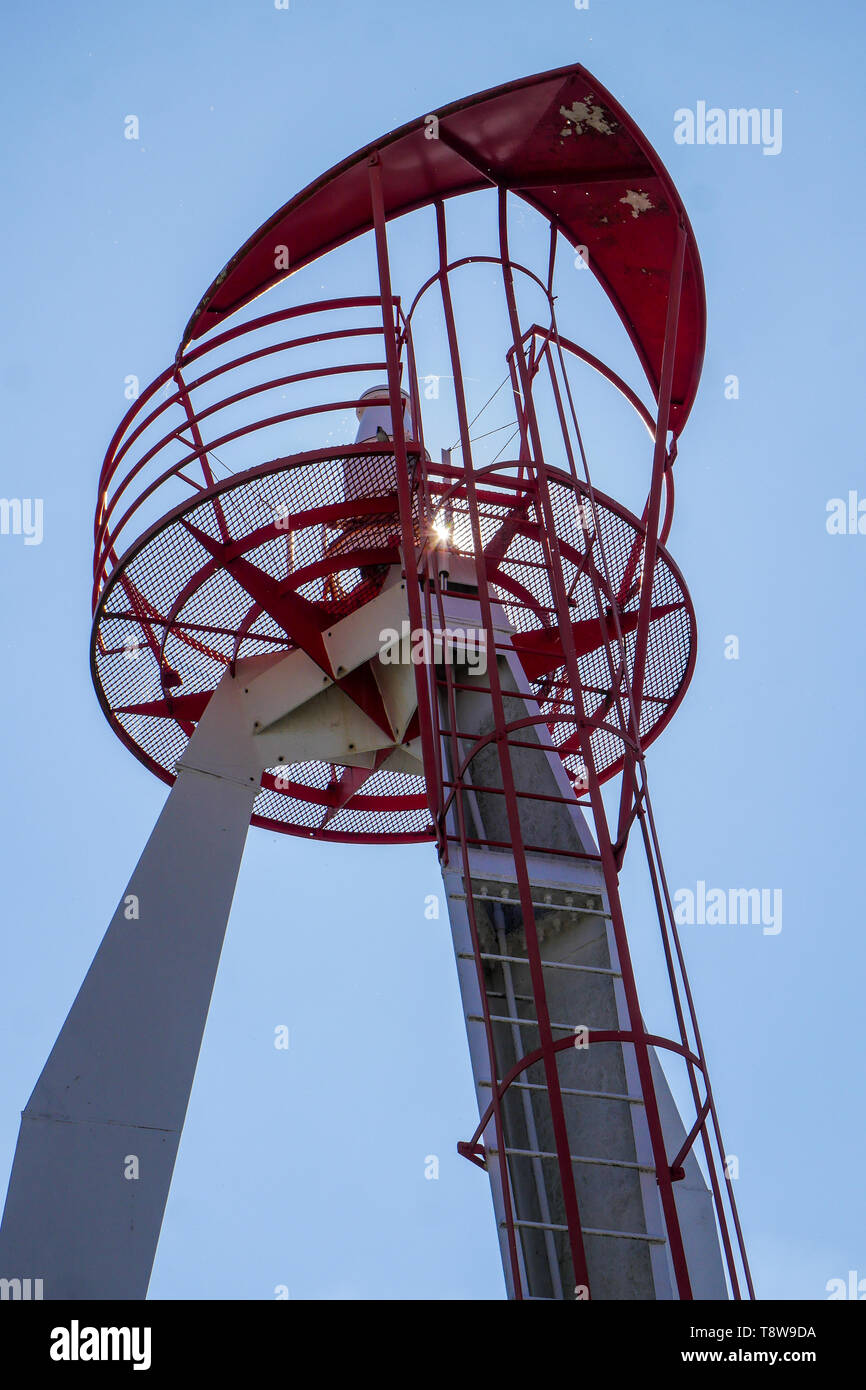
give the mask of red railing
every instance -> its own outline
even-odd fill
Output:
[[[276,439],[275,456],[298,451],[286,446],[289,426],[355,409],[363,393],[344,390],[338,397],[300,404],[297,408],[250,415],[250,405],[271,393],[303,384],[307,395],[315,384],[337,381],[345,388],[356,376],[386,373],[382,323],[323,328],[295,337],[269,338],[268,331],[303,317],[343,315],[373,308],[381,317],[381,300],[373,295],[305,304],[262,316],[222,333],[202,345],[181,354],[139,396],[118,427],[108,447],[100,475],[94,527],[93,609],[114,566],[147,524],[144,505],[153,498],[152,516],[164,514],[180,501],[214,485],[217,466],[227,475],[263,461],[261,452]],[[380,347],[376,357],[285,372],[241,386],[236,384],[242,371],[270,357],[365,339],[375,340]],[[240,340],[256,344],[242,353],[219,360],[222,350]],[[237,448],[254,435],[256,455]],[[392,299],[392,313],[400,320],[399,299]],[[231,414],[243,405],[243,417]],[[215,384],[224,390],[215,396]]]

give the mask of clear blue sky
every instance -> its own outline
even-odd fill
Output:
[[[0,1184],[5,1185],[22,1108],[166,795],[109,731],[91,688],[88,661],[92,516],[100,457],[124,409],[124,377],[148,380],[170,360],[192,307],[229,256],[270,213],[317,174],[382,133],[475,90],[581,60],[635,117],[670,168],[695,227],[707,281],[710,332],[702,388],[681,444],[677,516],[670,544],[697,604],[699,667],[683,707],[648,759],[670,884],[782,888],[783,931],[699,926],[682,929],[729,1151],[739,1156],[738,1198],[759,1295],[820,1300],[831,1277],[865,1276],[861,1024],[864,962],[861,849],[866,758],[861,734],[865,536],[828,535],[827,501],[866,489],[863,449],[863,13],[860,4],[594,0],[581,12],[568,0],[361,4],[220,0],[205,5],[84,3],[14,8],[4,16],[2,269],[5,331],[0,353],[3,496],[44,498],[43,544],[2,535],[3,964],[0,973]],[[151,1286],[152,1297],[268,1299],[281,1283],[297,1298],[502,1297],[503,1286],[486,1178],[454,1152],[476,1117],[447,921],[426,922],[423,899],[440,885],[433,851],[318,845],[251,831]],[[673,111],[697,104],[783,109],[783,150],[676,145]],[[650,1015],[660,982],[648,965],[643,1000]],[[275,1025],[290,1027],[289,1053],[273,1049]],[[141,119],[139,142],[122,138],[127,113]],[[440,1156],[440,1180],[424,1180],[428,1154]],[[727,635],[739,636],[740,660],[724,660]],[[739,400],[724,399],[727,374],[739,376]],[[636,879],[625,876],[626,903],[637,902]]]

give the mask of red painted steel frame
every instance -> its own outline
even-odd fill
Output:
[[[289,615],[289,591],[320,580],[326,595],[349,569],[397,563],[400,501],[375,495],[351,500],[319,490],[314,465],[390,455],[394,446],[375,443],[297,454],[217,479],[215,469],[226,449],[267,438],[286,424],[360,405],[358,396],[347,399],[340,375],[388,369],[385,327],[397,335],[400,372],[406,371],[413,412],[422,430],[422,414],[411,339],[412,319],[424,288],[405,317],[395,296],[384,319],[379,298],[368,296],[297,306],[254,319],[183,355],[139,396],[112,439],[102,472],[95,527],[93,669],[97,693],[119,738],[157,775],[170,783],[180,735],[187,740],[221,671],[201,671],[177,658],[214,658],[225,667],[252,650],[286,650],[296,641],[315,649],[317,615],[332,613],[324,598],[309,614],[295,602]],[[253,824],[309,837],[401,843],[432,835],[429,783],[403,776],[373,794],[366,778],[334,771],[328,787],[307,781],[276,782],[270,771],[263,778],[272,813],[257,812]],[[488,577],[516,611],[526,608],[519,652],[527,670],[552,664],[549,645],[533,650],[534,633],[556,632],[555,607],[539,594],[532,561],[520,553],[522,545],[535,543],[540,517],[530,526],[531,488],[506,458],[477,473],[486,522],[503,509],[514,512],[487,555]],[[263,606],[253,591],[267,581],[243,559],[274,539],[280,522],[238,524],[238,511],[259,510],[267,480],[306,472],[312,477],[291,515],[291,537],[320,525],[359,537],[363,517],[380,526],[378,550],[344,543],[284,576],[278,606]],[[663,560],[686,620],[679,637],[669,632],[667,660],[679,665],[679,681],[651,697],[653,716],[643,735],[647,743],[667,725],[690,679],[694,662],[694,624],[686,589],[668,554]],[[377,339],[372,359],[291,372],[237,385],[238,374],[317,343],[332,347],[370,337]],[[153,656],[161,680],[157,691],[131,681],[131,668],[111,662],[124,648],[117,630],[123,625]],[[464,470],[430,463],[425,467],[426,492],[452,510],[467,508]],[[266,394],[290,382],[330,384],[338,399],[273,414]],[[585,508],[589,490],[577,477],[550,348],[550,330],[535,326],[530,333],[546,344],[544,359],[557,400],[571,475],[555,472],[558,488],[580,489]],[[202,604],[209,583],[220,570],[242,583],[252,603],[240,623],[222,593]],[[610,524],[619,526],[634,560],[640,549],[642,523],[606,498],[600,504]],[[602,781],[616,775],[630,744],[601,720],[597,727],[612,734],[597,770]],[[614,384],[647,424],[646,408],[610,369],[575,344],[563,342],[567,352],[583,358]],[[555,726],[571,699],[563,664],[560,676],[549,675],[548,723]],[[563,553],[596,578],[610,606],[623,599],[606,584],[591,560],[566,546]],[[192,536],[199,538],[201,563],[190,575],[183,570],[184,547]],[[282,326],[307,317],[322,320],[313,331],[285,338]],[[376,309],[379,324],[343,324],[345,316]],[[141,719],[162,721],[160,734],[135,732]],[[156,503],[164,514],[142,530],[140,517]],[[571,774],[577,751],[560,737],[562,755]],[[214,535],[208,538],[198,517],[211,507]],[[600,632],[586,640],[588,612],[582,624],[585,649],[600,646]],[[259,630],[265,616],[278,621],[278,632]],[[390,540],[380,528],[386,513],[394,518]],[[242,404],[242,423],[229,414]],[[654,620],[672,607],[653,608]],[[341,327],[326,327],[337,314]],[[413,462],[422,446],[412,444]]]
[[[328,839],[402,841],[435,836],[443,864],[455,859],[463,878],[493,1086],[490,1105],[460,1153],[484,1166],[483,1136],[492,1122],[498,1150],[510,1277],[516,1298],[524,1297],[519,1234],[503,1129],[502,1101],[509,1087],[535,1062],[543,1068],[574,1283],[591,1291],[558,1067],[560,1054],[573,1040],[553,1037],[527,855],[539,853],[591,859],[603,873],[627,1008],[628,1028],[590,1033],[590,1045],[615,1041],[635,1057],[678,1296],[693,1295],[672,1187],[699,1138],[733,1298],[754,1294],[709,1076],[661,855],[645,767],[644,750],[672,715],[689,681],[695,660],[693,616],[684,584],[664,547],[672,523],[677,437],[695,395],[703,350],[704,305],[700,260],[682,205],[661,162],[625,112],[585,70],[576,66],[504,86],[442,110],[436,148],[425,148],[426,127],[418,121],[353,157],[289,203],[234,257],[197,309],[175,361],[138,399],[112,439],[100,478],[94,537],[94,679],[106,712],[124,743],[169,782],[170,762],[150,755],[122,718],[164,719],[174,738],[188,738],[212,690],[185,682],[172,664],[170,639],[221,670],[258,642],[271,651],[299,645],[317,659],[323,628],[340,614],[341,575],[366,574],[345,602],[358,605],[374,592],[378,569],[402,564],[413,630],[446,625],[433,522],[459,512],[469,527],[478,601],[489,653],[517,654],[524,667],[526,717],[509,721],[497,660],[487,662],[493,728],[483,739],[458,729],[454,666],[416,665],[417,718],[411,731],[423,750],[423,792],[369,796],[365,770],[345,769],[335,784],[295,786],[293,794],[323,812],[316,828],[255,816],[254,823]],[[484,963],[471,885],[472,850],[510,849],[514,863],[540,1044],[501,1074],[485,986]],[[510,340],[500,348],[515,403],[519,441],[514,458],[476,467],[451,282],[452,273],[474,261],[499,266]],[[637,412],[653,442],[648,491],[639,519],[594,488],[565,358],[577,356],[607,379]],[[599,238],[593,269],[622,321],[654,391],[651,411],[614,371],[559,331],[553,285],[558,236],[577,244],[590,228]],[[259,488],[355,457],[395,466],[396,490],[354,500],[312,491],[292,517],[292,536],[322,526],[322,543],[305,565],[272,575],[249,559],[277,538],[276,522],[238,523]],[[302,264],[367,231],[374,238],[377,293],[286,308],[191,343],[275,281],[269,236],[303,247]],[[385,374],[394,439],[276,458],[216,479],[217,450],[262,441],[272,428],[359,405],[351,373]],[[518,805],[527,795],[561,804],[566,798],[516,791],[512,754],[537,730],[554,741],[594,827],[598,854],[525,843]],[[640,1008],[617,877],[634,825],[640,827],[677,1023],[675,1039],[648,1032]],[[429,461],[412,334],[417,305],[438,290],[459,427],[460,463]],[[434,211],[438,264],[404,313],[392,286],[387,223],[402,213],[426,207]],[[484,187],[497,197],[499,254],[448,259],[446,200]],[[126,703],[105,693],[98,668],[125,623],[134,626],[156,662],[158,689],[148,700]],[[660,1048],[685,1066],[696,1117],[678,1154],[667,1154],[650,1064],[651,1048]],[[509,257],[509,204],[517,196],[549,220],[550,248],[546,278]],[[287,372],[251,384],[241,374],[278,353],[371,339],[367,360]],[[249,596],[244,616],[208,609],[206,619],[185,616],[185,605],[226,574]],[[503,799],[509,842],[471,834],[466,795],[480,790]],[[334,382],[338,399],[274,413],[264,404],[269,391]],[[551,322],[522,325],[514,275],[527,277],[546,298]],[[628,188],[650,188],[654,217],[632,222],[618,209]],[[263,343],[256,339],[310,314],[338,324]],[[493,742],[500,785],[473,782],[472,761]],[[390,814],[423,816],[383,832],[364,829],[363,815],[384,805]],[[596,123],[569,146],[570,167],[561,154],[572,113],[583,103]],[[600,786],[617,773],[622,775],[616,831],[611,834]],[[571,604],[578,581],[591,587],[593,612],[575,623]],[[662,699],[650,673],[677,657],[676,679]],[[193,573],[170,566],[192,540],[201,552]],[[679,635],[657,659],[659,629],[674,613]],[[334,830],[330,822],[349,808],[359,812],[361,829]],[[554,438],[538,405],[542,381],[554,402]],[[564,507],[582,519],[582,549],[563,525]],[[151,521],[147,513],[179,484],[188,491]],[[494,608],[517,615],[509,638],[493,625]],[[405,438],[401,392],[408,390],[414,438]],[[340,319],[364,311],[377,319],[360,325]],[[600,654],[604,670],[580,664],[587,654]],[[336,528],[341,543],[325,545],[327,527]],[[321,599],[303,596],[313,583],[322,585]],[[566,473],[548,460],[565,455]]]
[[[510,350],[521,424],[521,473],[533,483],[542,526],[556,617],[574,699],[576,727],[588,776],[588,797],[604,876],[629,1018],[629,1030],[590,1033],[590,1044],[614,1040],[634,1049],[678,1297],[691,1299],[692,1289],[672,1184],[682,1178],[684,1158],[701,1135],[732,1297],[741,1298],[740,1276],[754,1295],[733,1194],[725,1172],[727,1212],[718,1175],[725,1153],[669,897],[657,891],[663,878],[644,767],[640,723],[647,659],[653,584],[659,552],[660,504],[672,452],[666,446],[685,236],[681,228],[672,265],[650,487],[646,505],[635,664],[628,679],[618,607],[614,606],[616,634],[604,629],[611,670],[616,668],[627,698],[629,728],[623,728],[625,805],[629,806],[625,836],[614,850],[591,745],[592,717],[587,704],[570,622],[562,557],[550,491],[553,470],[548,467],[534,405],[532,375],[525,354],[507,242],[507,190],[500,189],[501,267],[513,340]],[[573,1039],[553,1039],[527,859],[528,851],[555,852],[553,847],[524,844],[510,754],[519,726],[507,720],[496,660],[487,660],[494,728],[463,756],[457,728],[453,669],[446,663],[440,682],[446,689],[447,725],[443,726],[436,692],[427,684],[428,712],[436,743],[449,739],[455,778],[443,780],[441,760],[430,750],[429,785],[438,789],[439,805],[433,808],[442,860],[458,849],[483,1009],[491,1076],[497,1078],[490,1106],[469,1141],[460,1144],[459,1151],[476,1164],[485,1162],[481,1137],[492,1119],[500,1159],[511,1278],[516,1297],[524,1297],[512,1194],[501,1117],[501,1099],[515,1078],[536,1061],[543,1063],[575,1284],[591,1293],[556,1057]],[[499,791],[505,802],[540,1044],[501,1077],[486,992],[471,882],[470,847],[496,843],[468,835],[463,796],[479,789],[465,776],[474,755],[492,739],[496,743],[501,779]],[[649,862],[680,1033],[679,1041],[653,1035],[644,1027],[618,888],[618,869],[631,823],[640,821]],[[435,277],[440,287],[460,431],[461,479],[471,520],[478,596],[489,654],[504,648],[493,627],[491,596],[483,541],[459,346],[450,291],[444,204],[436,202],[440,265]],[[681,1056],[687,1064],[697,1114],[687,1139],[677,1155],[667,1155],[648,1051],[656,1046]],[[422,613],[432,632],[435,594],[440,625],[444,624],[441,590],[436,583],[430,539],[417,560],[417,530],[401,505],[405,574],[418,585],[411,606],[413,624]],[[374,175],[372,187],[383,310],[392,300],[379,179]],[[389,388],[394,411],[399,415],[398,343],[389,354]],[[447,811],[456,808],[457,844],[449,843]],[[430,538],[435,514],[430,509],[420,532]],[[430,488],[421,481],[422,505],[430,506]],[[729,1215],[736,1231],[736,1252],[729,1232]],[[562,352],[554,324],[551,341]],[[425,698],[424,682],[419,679],[419,699]],[[689,1040],[686,1007],[695,1041]]]
[[[686,213],[670,175],[646,137],[615,98],[579,63],[521,79],[456,101],[385,136],[321,176],[277,212],[236,253],[204,295],[184,332],[184,347],[290,274],[374,226],[367,176],[370,158],[382,159],[382,212],[387,219],[484,187],[511,189],[574,246],[594,243],[589,265],[621,320],[656,396],[663,343],[664,279],[645,272],[663,265],[678,224],[688,225]],[[702,274],[695,240],[689,231],[673,412],[678,430],[685,423],[697,389],[704,349],[705,309]],[[630,189],[650,190],[653,219],[634,217],[618,195]],[[275,269],[274,246],[291,246],[291,264]],[[586,124],[571,119],[583,108]]]

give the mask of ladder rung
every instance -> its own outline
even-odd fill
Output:
[[[611,1166],[635,1170],[640,1172],[655,1173],[655,1167],[651,1165],[645,1165],[631,1161],[615,1160],[603,1158],[594,1158],[569,1154],[570,1162],[606,1166]],[[504,1152],[510,1155],[554,1159],[558,1158],[557,1152],[553,1152],[510,1148],[506,1147]]]
[[[560,1087],[560,1094],[582,1097],[607,1099],[641,1105],[645,1104],[643,1096],[631,1096],[626,1094],[610,1093],[594,1090]],[[530,1090],[547,1091],[548,1087],[543,1083],[536,1083],[512,1081],[509,1088],[513,1088]],[[476,1083],[480,1086],[491,1087],[491,1082],[485,1078]]]
[[[637,1240],[662,1245],[666,1245],[666,1238],[662,1236],[656,1236],[651,1234],[583,1227],[582,1234],[586,1236],[610,1237]],[[512,1224],[516,1227],[521,1227],[567,1233],[569,1228],[565,1225],[515,1219]],[[507,1223],[499,1221],[499,1227],[507,1230]]]
[[[640,1173],[655,1173],[655,1168],[649,1163],[632,1163],[623,1158],[584,1158],[579,1154],[569,1154],[572,1163],[596,1163],[603,1168],[631,1168]],[[520,1158],[559,1158],[559,1154],[551,1154],[543,1148],[506,1148],[506,1154],[513,1154]]]
[[[597,916],[608,919],[612,916],[609,911],[601,908],[579,906],[542,901],[532,898],[533,907],[545,910],[558,910],[582,916]],[[495,902],[517,907],[521,906],[519,895],[512,896],[506,895],[497,897],[491,894],[471,893],[472,897],[480,902]],[[460,892],[456,891],[447,895],[455,900],[466,901],[469,895],[464,891]]]
[[[537,1020],[490,1014],[490,1021],[538,1028]],[[555,1030],[570,1033],[574,1032],[575,1024],[562,1024],[555,1022],[551,1022],[550,1027]],[[481,1016],[473,1015],[466,1015],[467,1022],[482,1023],[486,1022]]]
[[[590,967],[563,962],[547,961],[542,960],[541,964],[543,969],[558,969],[605,975],[621,979],[621,972],[609,967]],[[492,953],[480,953],[481,959],[492,961],[512,963],[520,965],[529,966],[529,960],[525,957],[517,957]],[[458,959],[475,960],[474,954],[467,952],[458,952]]]

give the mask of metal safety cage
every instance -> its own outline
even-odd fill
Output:
[[[575,854],[550,843],[526,843],[520,802],[540,794],[518,790],[512,765],[516,749],[536,747],[526,739],[544,731],[567,764],[576,798],[591,811],[598,848],[594,855],[603,872],[628,1012],[628,1029],[592,1031],[588,1043],[620,1042],[633,1049],[652,1142],[653,1162],[679,1298],[693,1296],[673,1191],[686,1157],[699,1141],[711,1188],[732,1296],[754,1293],[701,1039],[658,843],[644,760],[644,748],[668,720],[692,673],[695,623],[685,586],[660,542],[672,522],[674,444],[667,446],[672,370],[687,233],[681,225],[672,264],[659,397],[654,420],[633,400],[654,438],[649,490],[642,518],[627,517],[593,486],[563,359],[568,350],[598,362],[557,332],[552,290],[555,240],[549,263],[550,326],[522,328],[508,248],[507,189],[499,193],[502,279],[513,335],[507,353],[519,424],[520,445],[516,459],[476,472],[451,293],[444,203],[436,203],[441,263],[434,279],[441,293],[460,429],[460,467],[421,466],[421,550],[417,549],[418,521],[408,487],[409,457],[398,426],[394,448],[404,479],[401,513],[406,574],[419,580],[409,599],[411,620],[434,637],[450,627],[444,605],[456,553],[472,560],[460,587],[477,598],[488,655],[488,684],[471,688],[489,698],[493,718],[481,739],[457,727],[458,666],[446,660],[433,667],[419,718],[441,857],[460,859],[464,884],[473,884],[472,847],[508,848],[514,862],[532,994],[529,1023],[536,1025],[540,1041],[505,1071],[498,1060],[494,1022],[481,980],[492,1087],[490,1102],[461,1153],[485,1167],[491,1152],[506,1161],[498,1164],[513,1293],[521,1298],[524,1278],[501,1107],[510,1088],[540,1063],[550,1109],[565,1222],[556,1229],[568,1242],[576,1291],[592,1296],[573,1169],[581,1160],[570,1153],[557,1059],[574,1045],[573,1024],[551,1021],[528,860],[531,855]],[[647,859],[678,1027],[674,1039],[650,1034],[643,1024],[619,893],[618,874],[633,824],[637,822]],[[667,1153],[648,1053],[655,1047],[683,1060],[695,1109],[695,1121],[678,1153]],[[473,831],[469,802],[481,794],[502,798],[508,839],[493,841]],[[545,369],[553,386],[560,432],[557,442],[543,438],[534,401],[538,373]],[[391,294],[386,235],[375,164],[371,179],[383,306]],[[618,826],[611,832],[601,794],[601,782],[618,773],[622,780]],[[478,928],[475,895],[470,887],[466,900],[479,979],[489,959]],[[516,654],[527,683],[523,689],[505,689],[499,673],[509,653]],[[493,747],[500,774],[492,785],[473,776],[480,754]],[[399,398],[400,334],[387,352],[392,406]],[[516,694],[532,712],[528,717],[508,718]],[[570,471],[552,469],[545,460],[565,453]],[[441,751],[450,745],[451,777]],[[632,395],[600,362],[599,369]]]

